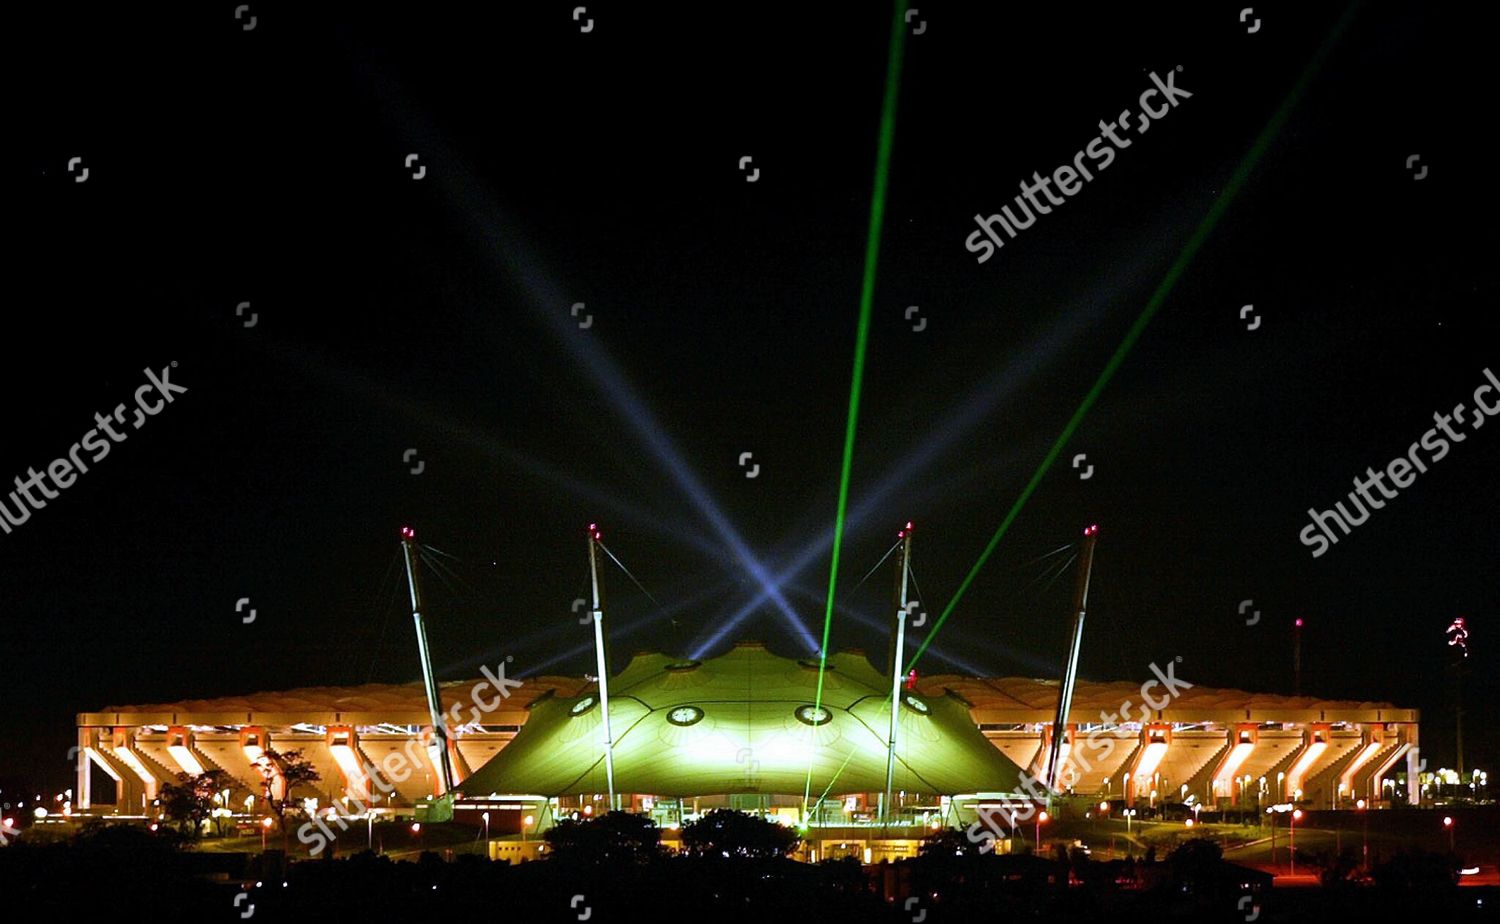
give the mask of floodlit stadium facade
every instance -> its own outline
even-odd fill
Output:
[[[885,786],[891,682],[856,651],[831,655],[817,708],[817,663],[778,657],[757,643],[745,643],[701,663],[642,653],[609,680],[614,787],[622,807],[651,814],[669,831],[703,811],[727,805],[795,823],[809,793],[813,823],[848,842],[848,831],[877,823]],[[1216,807],[1296,802],[1314,807],[1352,807],[1358,798],[1376,806],[1393,798],[1395,773],[1417,769],[1418,711],[1385,704],[1257,694],[1180,683],[1173,697],[1147,683],[1078,681],[1064,733],[1058,786],[1078,796],[1139,804],[1185,803]],[[422,684],[311,688],[146,706],[115,707],[78,715],[77,809],[97,813],[144,814],[163,783],[217,767],[235,781],[224,800],[233,811],[253,813],[264,784],[256,763],[266,749],[302,751],[322,780],[297,792],[326,809],[348,794],[380,811],[406,815],[442,792],[440,765]],[[492,812],[495,834],[519,831],[526,816],[540,829],[562,816],[606,810],[608,785],[599,690],[591,678],[531,677],[502,698],[486,680],[441,684],[443,704],[456,706],[449,755],[458,783],[458,809]],[[1057,681],[930,675],[903,689],[893,775],[894,813],[911,829],[967,824],[978,805],[1027,792],[1026,779],[1044,776],[1058,698]]]

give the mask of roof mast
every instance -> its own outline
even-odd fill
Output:
[[[888,735],[888,746],[882,819],[883,824],[889,825],[895,815],[893,803],[895,756],[901,701],[901,682],[903,674],[906,621],[909,614],[908,593],[913,524],[909,520],[898,534],[901,543],[898,550],[895,621],[890,669],[892,674],[891,711]]]
[[[617,810],[613,764],[613,741],[610,722],[608,692],[608,662],[603,625],[602,593],[597,566],[597,551],[602,535],[595,523],[590,523],[588,529],[588,543],[592,598],[591,612],[594,629],[600,707],[603,718],[604,742],[604,753],[610,810]]]
[[[439,689],[434,674],[422,612],[423,606],[421,591],[417,576],[417,555],[414,529],[408,526],[401,529],[402,545],[409,585],[415,627],[427,701],[435,738],[440,750],[441,795],[446,795],[451,791],[455,783],[449,748],[449,733],[442,708]]]
[[[1066,731],[1066,722],[1073,696],[1087,605],[1087,599],[1095,548],[1098,536],[1098,525],[1091,525],[1084,530],[1084,540],[1079,559],[1078,577],[1073,604],[1074,617],[1070,643],[1059,693],[1058,707],[1053,725],[1045,774],[1045,784],[1049,792],[1055,792],[1061,748]]]

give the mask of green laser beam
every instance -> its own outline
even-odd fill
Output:
[[[1222,191],[1203,218],[1094,384],[1002,522],[907,666],[906,671],[912,670],[930,645],[962,597],[1056,459],[1077,427],[1187,268],[1282,127],[1326,57],[1351,20],[1360,3],[1356,0],[1347,9],[1303,71],[1292,89],[1262,130]],[[819,802],[831,791],[842,768],[830,780]],[[881,708],[889,707],[891,697],[887,693]],[[807,797],[805,793],[803,811],[805,820]]]
[[[1212,232],[1282,127],[1326,57],[1350,21],[1359,4],[1355,2],[1349,6],[1301,74],[1289,93],[1256,138],[1170,268],[1039,466],[936,621],[906,668],[910,671],[930,645],[1081,423]]]
[[[853,450],[855,440],[885,203],[904,48],[906,0],[896,0],[894,6],[870,211],[846,428],[822,638],[819,653],[819,667],[814,709],[820,711],[843,534],[845,529]],[[810,759],[801,816],[806,817],[814,764]]]

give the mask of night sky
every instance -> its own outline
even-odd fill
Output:
[[[799,657],[821,631],[890,30],[890,7],[870,2],[797,6],[594,4],[497,4],[493,11],[252,4],[253,30],[232,3],[51,9],[13,22],[19,148],[5,348],[10,385],[0,481],[44,469],[165,366],[182,393],[1,541],[0,778],[69,786],[75,713],[106,706],[421,676],[397,560],[399,527],[411,524],[453,572],[428,574],[431,643],[441,678],[462,679],[511,655],[511,674],[591,672],[590,634],[569,607],[587,588],[585,525],[598,520],[606,543],[669,615],[610,563],[605,573],[617,668],[636,649],[711,653],[747,637]],[[1421,708],[1423,752],[1434,766],[1453,763],[1450,620],[1469,618],[1467,764],[1494,767],[1500,419],[1476,431],[1320,558],[1298,540],[1311,508],[1330,509],[1369,467],[1382,468],[1499,370],[1491,26],[1414,4],[1363,4],[1297,94],[1293,89],[1346,10],[1342,3],[1255,5],[1253,34],[1235,4],[985,7],[918,0],[906,45],[851,487],[832,648],[861,647],[883,661],[893,568],[888,563],[855,590],[908,518],[916,522],[914,570],[931,611],[946,604],[1275,112],[1291,107],[1252,171],[924,657],[918,671],[1057,677],[1065,649],[1073,571],[1051,574],[1088,523],[1102,524],[1080,676],[1135,680],[1180,654],[1179,676],[1201,685],[1292,693],[1291,620],[1305,617],[1303,692]],[[1190,94],[1087,184],[982,264],[963,242],[1035,172],[1052,173],[1168,72]],[[801,629],[769,602],[727,627],[760,586],[748,557],[773,576],[800,558],[806,565],[782,586]]]

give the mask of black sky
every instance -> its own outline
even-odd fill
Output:
[[[883,3],[820,6],[587,4],[593,30],[582,34],[568,4],[505,4],[492,11],[251,4],[253,31],[226,4],[34,12],[16,22],[20,143],[5,349],[11,382],[3,479],[46,466],[163,365],[188,392],[0,543],[5,592],[0,775],[65,786],[74,713],[115,705],[310,685],[414,680],[419,670],[394,566],[400,525],[453,556],[460,583],[431,582],[434,657],[448,680],[512,655],[513,669],[584,673],[589,654],[542,663],[589,641],[568,607],[585,590],[584,525],[598,518],[608,543],[662,604],[698,603],[613,642],[617,660],[642,647],[686,652],[744,602],[756,583],[620,407],[623,393],[641,402],[744,540],[772,572],[833,523],[890,17]],[[1082,677],[1132,679],[1181,654],[1180,676],[1201,684],[1291,693],[1290,620],[1306,617],[1304,691],[1422,708],[1429,761],[1453,760],[1445,625],[1464,614],[1473,630],[1468,764],[1494,763],[1500,423],[1478,431],[1321,559],[1297,541],[1309,507],[1330,508],[1368,467],[1383,467],[1499,368],[1490,24],[1406,3],[1359,8],[1242,189],[933,646],[991,674],[1056,675],[1064,647],[1071,574],[1044,588],[1032,560],[1102,523]],[[918,523],[915,569],[932,608],[946,602],[1235,169],[1346,8],[1341,4],[1257,4],[1252,34],[1231,4],[992,7],[918,2],[924,33],[908,36],[851,494],[855,508],[908,459],[931,455],[874,513],[850,524],[841,583],[848,588],[876,562],[907,517]],[[1031,174],[1065,164],[1116,114],[1174,67],[1191,96],[1072,198],[982,265],[963,248],[975,214],[996,212]],[[821,550],[790,596],[809,632],[820,630],[828,556]],[[768,605],[725,639],[755,637],[790,655],[806,647]],[[611,570],[611,617],[623,627],[651,616],[651,603]],[[846,599],[870,621],[886,607],[890,577],[882,571]],[[838,616],[832,644],[884,652],[883,633]],[[1067,463],[1082,451],[1096,471],[1085,481]],[[1263,618],[1251,627],[1237,609],[1248,598]],[[66,170],[74,155],[91,171],[80,184]],[[234,607],[245,596],[258,613],[247,626]],[[1248,303],[1263,320],[1252,332],[1238,313]],[[921,670],[955,670],[932,654]]]

